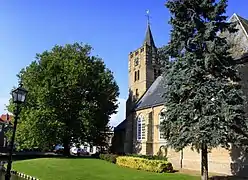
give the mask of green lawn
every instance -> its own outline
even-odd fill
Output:
[[[135,170],[134,169],[124,168],[111,163],[96,159],[84,159],[48,158],[41,158],[37,159],[17,161],[13,163],[13,169],[20,172],[33,176],[42,180],[71,180],[69,179],[78,180],[198,180],[199,177],[180,174],[175,173],[163,174],[153,173]]]

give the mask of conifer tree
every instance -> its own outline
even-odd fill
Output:
[[[201,152],[201,162],[202,180],[208,180],[208,153],[213,148],[220,146],[230,150],[230,143],[234,146],[239,147],[247,141],[246,132],[248,130],[244,110],[245,99],[241,87],[239,73],[235,61],[231,56],[229,52],[230,48],[225,38],[219,35],[222,32],[228,31],[231,33],[236,32],[235,25],[227,22],[227,16],[224,15],[227,7],[227,0],[168,0],[166,6],[169,10],[171,14],[170,24],[172,25],[171,36],[171,40],[168,47],[168,53],[173,60],[173,65],[166,74],[164,85],[165,91],[164,95],[165,99],[166,114],[162,124],[162,128],[168,141],[168,145],[177,150],[181,150],[185,147],[191,146],[194,149]]]

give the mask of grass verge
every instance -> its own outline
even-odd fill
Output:
[[[97,159],[81,158],[40,158],[36,159],[17,161],[13,163],[13,169],[20,172],[33,176],[42,180],[67,180],[71,179],[80,180],[93,180],[91,179],[100,180],[160,180],[198,180],[200,176],[194,176],[186,175],[178,173],[163,173],[163,174],[148,172],[140,171],[132,169],[120,167],[114,164],[101,160]]]

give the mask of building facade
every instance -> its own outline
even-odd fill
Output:
[[[166,113],[166,108],[163,104],[164,100],[162,96],[164,90],[162,86],[164,80],[162,76],[160,76],[160,65],[157,57],[157,49],[154,42],[149,22],[148,25],[144,42],[140,48],[130,53],[128,58],[129,94],[126,104],[126,119],[117,126],[114,131],[113,144],[112,143],[113,148],[116,153],[134,153],[155,155],[166,145],[166,141],[163,137],[163,134],[160,130],[160,124],[162,120],[161,113]],[[227,34],[229,33],[220,34],[227,37],[228,42],[232,45],[231,53],[238,63],[244,64],[240,69],[243,88],[246,95],[248,98],[248,58],[247,54],[248,50],[248,21],[235,14],[228,20],[231,22],[237,22],[237,27],[238,31],[234,34]],[[245,154],[242,155],[237,149],[229,151],[222,148],[215,148],[209,154],[209,171],[212,172],[224,174],[234,174],[243,175],[248,169],[248,165]],[[163,152],[166,153],[169,160],[173,165],[175,169],[181,168],[195,170],[200,170],[200,166],[201,158],[199,153],[188,147],[179,152],[177,152],[172,149],[167,149]]]

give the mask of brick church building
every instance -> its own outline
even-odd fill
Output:
[[[115,128],[113,140],[113,148],[116,153],[129,153],[148,154],[152,155],[157,154],[160,148],[166,145],[166,139],[163,138],[163,133],[159,130],[161,120],[160,115],[163,111],[166,115],[166,107],[163,106],[164,101],[161,95],[164,90],[162,86],[163,77],[161,75],[159,64],[157,57],[157,48],[155,44],[151,30],[150,24],[148,22],[145,39],[140,48],[130,53],[128,57],[129,97],[126,102],[126,119]],[[228,42],[232,45],[231,53],[238,63],[242,63],[245,65],[239,70],[241,71],[243,88],[246,95],[248,98],[248,54],[248,20],[247,20],[235,14],[228,20],[232,22],[237,22],[237,27],[238,31],[234,34],[224,34],[227,38]],[[248,174],[248,163],[245,156],[241,156],[240,152],[237,150],[228,151],[221,148],[215,148],[209,154],[209,172],[212,172],[226,174],[237,174],[241,175],[245,173]],[[169,160],[173,165],[175,169],[181,168],[195,170],[200,170],[201,155],[194,150],[193,152],[189,147],[177,152],[172,149],[167,149],[167,155]]]

